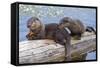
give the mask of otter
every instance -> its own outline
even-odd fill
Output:
[[[84,25],[81,21],[77,19],[73,19],[69,17],[65,17],[61,19],[59,24],[63,27],[65,27],[66,29],[66,27],[70,30],[71,34],[71,36],[75,39],[80,40],[83,33],[86,31],[86,27]],[[87,31],[88,31],[88,30],[87,29]]]
[[[87,26],[86,29],[87,32],[94,32],[95,35],[96,33],[96,29],[90,26]]]
[[[27,22],[27,27],[29,30],[29,32],[26,36],[28,40],[30,40],[43,39],[45,35],[44,33],[45,33],[44,29],[45,31],[44,23],[43,25],[39,18],[35,17],[31,17]]]
[[[71,61],[71,56],[69,55],[70,51],[71,43],[71,37],[68,31],[66,31],[66,29],[60,26],[58,25],[60,24],[54,23],[49,23],[51,24],[46,24],[45,29],[45,38],[47,39],[51,39],[55,41],[55,42],[60,44],[64,46],[65,48],[65,61],[68,60],[66,61]],[[68,55],[70,56],[67,56]],[[66,57],[67,57],[67,58],[66,59]]]
[[[71,39],[70,35],[68,31],[66,31],[66,29],[60,26],[58,25],[60,24],[55,23],[47,24],[46,23],[44,27],[44,23],[43,25],[40,20],[38,18],[34,17],[33,17],[29,19],[27,23],[27,28],[29,28],[29,32],[26,36],[28,40],[44,39],[51,39],[55,41],[55,42],[60,44],[64,46],[65,48],[65,60],[70,61],[71,60],[71,56],[69,56],[71,55],[67,56],[70,52],[71,43]]]

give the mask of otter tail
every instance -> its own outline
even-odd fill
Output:
[[[96,29],[90,26],[87,26],[86,29],[87,32],[94,32],[96,35]]]

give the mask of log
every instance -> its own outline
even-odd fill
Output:
[[[65,50],[64,46],[61,45],[57,43],[52,40],[47,39],[43,39],[41,40],[37,40],[27,41],[29,40],[25,41],[19,42],[19,62],[20,64],[29,63],[38,63],[53,62],[60,62],[64,61],[65,54]],[[72,45],[70,55],[71,53],[71,58],[74,59],[75,57],[79,57],[80,54],[80,56],[82,55],[92,51],[96,49],[96,36],[93,34],[91,34],[85,33],[81,39],[82,40],[73,40],[72,38],[71,43]]]

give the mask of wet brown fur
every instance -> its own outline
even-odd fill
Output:
[[[45,36],[46,39],[51,39],[55,41],[55,42],[60,44],[64,46],[65,48],[65,55],[66,57],[68,53],[69,54],[70,53],[71,41],[71,37],[69,33],[63,28],[58,25],[60,24],[52,23],[51,24],[47,24],[45,27],[45,33],[46,31]],[[65,60],[70,61],[71,60],[71,56],[69,55],[67,58],[65,57]]]
[[[41,22],[37,17],[31,17],[27,22],[27,27],[29,30],[28,34],[26,36],[28,40],[34,40],[39,39],[43,39],[45,34],[43,33],[45,33],[44,30],[45,30],[44,26]]]
[[[71,31],[71,36],[75,37],[75,39],[81,39],[82,34],[85,32],[85,27],[81,21],[76,19],[73,19],[69,17],[65,17],[61,19],[59,24],[63,27],[67,28],[66,27]]]

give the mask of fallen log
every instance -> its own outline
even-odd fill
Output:
[[[65,54],[65,50],[64,46],[60,45],[61,44],[56,43],[52,40],[46,39],[42,40],[37,40],[27,41],[19,42],[19,62],[20,64],[27,63],[37,63],[52,62],[60,62],[64,61]],[[73,60],[71,61],[73,61],[75,57],[81,57],[81,55],[85,54],[92,51],[96,49],[96,36],[93,34],[89,34],[85,33],[81,39],[82,40],[71,40],[72,48],[71,46],[71,51],[70,53]]]

